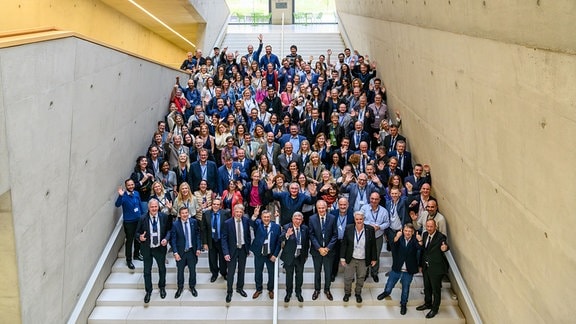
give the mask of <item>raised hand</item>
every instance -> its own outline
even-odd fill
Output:
[[[122,187],[121,186],[117,189],[119,190],[117,191],[120,196],[122,196],[124,193],[124,191]]]
[[[144,231],[140,236],[139,238],[141,242],[147,241],[146,240],[146,231]]]

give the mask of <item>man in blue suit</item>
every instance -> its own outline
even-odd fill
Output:
[[[292,222],[284,225],[282,230],[281,239],[284,245],[281,259],[284,263],[284,267],[286,271],[286,295],[284,300],[287,304],[290,300],[293,289],[299,302],[303,303],[302,290],[304,265],[308,256],[308,251],[310,246],[309,239],[309,234],[307,226],[303,224],[303,214],[300,212],[295,212],[292,217]],[[294,279],[294,275],[296,280],[296,286],[293,288]]]
[[[218,183],[217,187],[218,189],[217,191],[220,196],[222,196],[224,191],[228,189],[228,186],[231,181],[238,181],[248,177],[246,175],[241,169],[241,165],[237,162],[233,162],[233,157],[227,154],[224,158],[224,164],[218,168],[218,174],[217,179]]]
[[[351,173],[346,176],[340,188],[340,193],[349,193],[349,209],[352,211],[359,211],[364,205],[368,204],[370,195],[374,192],[384,195],[385,189],[378,177],[374,175],[372,179],[372,183],[368,184],[368,176],[364,173],[358,174],[357,183],[352,182],[354,175]]]
[[[331,281],[333,282],[337,275],[339,270],[340,262],[339,258],[342,241],[344,237],[344,232],[347,225],[354,224],[354,220],[353,213],[349,208],[348,199],[344,197],[338,198],[338,209],[334,209],[329,213],[336,218],[336,222],[338,234],[338,238],[333,248],[335,256],[333,263],[332,272],[332,276]]]
[[[250,222],[254,232],[254,238],[250,250],[254,253],[255,277],[256,290],[252,297],[256,299],[262,294],[263,284],[263,269],[265,264],[267,268],[268,278],[267,286],[268,294],[270,299],[274,299],[274,282],[275,278],[274,267],[274,263],[280,251],[280,242],[281,226],[271,221],[271,213],[267,210],[263,211],[260,219],[257,219],[260,212],[260,205],[255,210]]]
[[[413,174],[412,163],[412,157],[411,152],[406,151],[406,142],[403,140],[398,140],[396,146],[396,150],[391,151],[386,155],[389,157],[396,157],[398,160],[398,167],[402,172],[402,178],[406,177]]]
[[[222,236],[222,247],[224,258],[228,262],[227,279],[227,290],[226,303],[230,303],[232,298],[232,290],[236,268],[238,268],[238,276],[236,290],[242,297],[247,297],[246,293],[243,289],[244,283],[246,260],[250,250],[251,237],[248,218],[244,216],[244,206],[240,204],[234,206],[233,217],[225,221]]]
[[[311,216],[309,222],[311,246],[310,253],[313,258],[315,276],[314,277],[314,292],[312,296],[312,300],[317,300],[321,286],[321,273],[323,267],[324,269],[324,292],[328,300],[332,301],[333,299],[330,289],[332,277],[332,271],[335,254],[334,247],[338,238],[338,232],[335,217],[327,213],[327,204],[323,199],[316,202],[317,214]]]
[[[217,189],[217,167],[214,161],[208,161],[208,152],[205,148],[201,148],[199,155],[200,160],[191,164],[188,183],[192,186],[192,191],[198,191],[201,180],[206,180],[208,185],[209,189],[216,191]]]
[[[305,136],[299,135],[299,129],[297,125],[291,125],[290,128],[290,134],[286,134],[280,137],[279,142],[282,148],[284,147],[287,142],[293,143],[292,144],[293,150],[296,154],[300,149],[300,144],[303,140],[307,140]]]
[[[189,274],[189,287],[193,296],[197,297],[197,290],[195,289],[196,281],[196,267],[201,250],[200,226],[195,218],[189,218],[190,213],[187,207],[181,207],[179,210],[179,217],[181,218],[173,223],[171,237],[171,244],[177,265],[177,290],[175,295],[175,299],[179,298],[182,292],[184,283],[184,270],[188,266]]]
[[[396,233],[392,244],[392,251],[393,263],[392,268],[383,292],[377,296],[378,301],[390,296],[392,290],[398,281],[401,280],[402,289],[400,305],[401,305],[401,314],[405,315],[407,310],[406,307],[408,301],[410,286],[414,274],[419,272],[417,255],[422,246],[418,243],[423,239],[416,233],[413,224],[409,223],[404,226],[403,230]]]
[[[148,212],[140,218],[136,231],[136,236],[140,243],[144,266],[143,270],[144,276],[145,289],[146,293],[144,298],[144,302],[149,303],[152,291],[152,286],[151,271],[154,258],[158,266],[159,279],[158,284],[160,292],[160,296],[163,300],[166,296],[166,273],[165,260],[167,251],[166,244],[170,241],[171,223],[168,219],[168,215],[159,212],[159,202],[155,199],[151,199],[148,203]]]

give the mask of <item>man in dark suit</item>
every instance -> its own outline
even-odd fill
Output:
[[[201,246],[200,227],[195,217],[189,218],[190,214],[188,207],[180,207],[179,214],[180,219],[173,222],[171,237],[171,244],[177,265],[177,290],[174,298],[179,298],[182,292],[184,283],[184,270],[188,266],[189,274],[189,287],[193,296],[197,297],[197,290],[195,289],[196,281],[196,267],[201,250]]]
[[[359,150],[360,144],[362,142],[370,143],[371,139],[370,141],[369,133],[363,130],[363,126],[362,122],[358,121],[357,120],[354,124],[354,130],[353,130],[348,133],[348,137],[350,140],[350,150],[355,151]]]
[[[336,257],[334,253],[334,247],[338,238],[338,234],[335,217],[327,213],[327,204],[323,199],[316,202],[317,213],[310,217],[309,224],[311,245],[310,254],[312,255],[314,266],[314,292],[312,296],[312,300],[317,300],[321,287],[321,276],[322,268],[324,268],[324,292],[328,300],[332,301],[333,297],[330,291],[332,276],[333,259]]]
[[[336,219],[337,230],[338,234],[338,238],[335,245],[333,249],[335,256],[333,262],[332,272],[332,276],[331,280],[334,281],[339,271],[340,259],[339,259],[344,232],[347,226],[354,223],[353,211],[349,209],[348,199],[344,197],[338,198],[338,209],[335,209],[330,212]]]
[[[302,223],[304,218],[302,212],[295,212],[292,217],[292,222],[283,226],[283,230],[281,235],[281,239],[284,244],[283,251],[281,255],[281,259],[284,263],[284,267],[286,271],[286,295],[283,301],[289,303],[293,289],[299,302],[303,302],[302,289],[304,265],[306,262],[310,245],[309,240],[309,234],[307,226]],[[293,288],[294,275],[296,279],[296,284]]]
[[[189,179],[188,183],[192,186],[192,191],[197,191],[201,180],[206,180],[208,184],[209,189],[216,191],[217,189],[217,167],[214,161],[208,161],[208,151],[204,148],[200,150],[200,160],[195,162],[191,164],[191,171],[189,175]]]
[[[255,165],[253,160],[246,156],[246,150],[242,148],[239,148],[237,152],[238,156],[238,160],[234,163],[234,167],[239,166],[239,172],[237,172],[238,175],[240,179],[246,181],[250,180],[250,175],[254,166]]]
[[[293,151],[293,144],[290,142],[286,142],[284,145],[284,153],[279,155],[278,160],[279,167],[279,171],[287,177],[290,173],[288,166],[292,161],[296,161],[296,162],[301,173],[303,170],[302,162],[301,160],[301,156]]]
[[[433,318],[438,312],[441,300],[441,293],[442,279],[448,270],[448,263],[444,254],[449,248],[446,242],[446,236],[437,230],[437,226],[434,219],[430,219],[426,221],[426,232],[424,232],[422,239],[419,243],[424,245],[421,256],[420,266],[422,267],[424,282],[424,291],[425,299],[424,303],[415,309],[420,311],[430,309],[430,311],[426,314],[426,318]]]
[[[260,157],[262,154],[266,154],[270,163],[275,165],[277,169],[279,165],[278,162],[278,157],[281,153],[281,149],[280,144],[274,142],[275,138],[273,132],[268,132],[266,136],[266,143],[262,144],[259,148],[256,155],[256,161],[260,161]]]
[[[142,216],[139,221],[136,232],[136,236],[140,243],[141,251],[143,258],[144,268],[143,270],[146,294],[143,301],[147,304],[150,300],[152,289],[151,271],[152,267],[153,259],[155,259],[158,266],[159,277],[158,286],[160,291],[160,295],[163,300],[166,296],[166,272],[165,261],[167,249],[166,246],[170,238],[171,227],[172,223],[168,220],[168,216],[159,212],[159,204],[157,199],[151,199],[148,203],[148,213]]]
[[[319,133],[324,132],[325,121],[319,118],[320,114],[318,108],[313,108],[311,112],[311,118],[307,120],[304,124],[302,131],[303,134],[310,143],[314,143],[316,137]]]
[[[244,283],[246,260],[250,250],[251,237],[248,218],[244,216],[244,206],[240,204],[234,206],[233,217],[227,220],[224,224],[222,235],[222,247],[224,258],[228,263],[227,292],[226,303],[230,303],[232,298],[232,289],[234,281],[234,274],[238,268],[238,275],[236,287],[236,291],[243,297],[247,297],[246,293],[243,289]]]
[[[401,280],[402,289],[400,305],[401,307],[400,315],[405,315],[407,310],[406,306],[408,301],[410,286],[414,274],[419,272],[417,255],[421,247],[419,243],[422,239],[418,234],[414,235],[415,231],[413,224],[409,223],[404,226],[403,230],[396,233],[392,244],[392,250],[393,264],[384,291],[376,297],[378,300],[382,300],[390,295],[398,280]]]
[[[265,264],[267,268],[268,278],[267,286],[268,294],[270,299],[274,299],[274,282],[275,278],[274,267],[274,263],[280,251],[280,245],[281,226],[271,221],[271,214],[268,210],[264,210],[261,214],[261,218],[257,219],[260,212],[260,205],[255,210],[250,222],[254,232],[254,238],[250,248],[254,255],[256,292],[252,295],[254,300],[261,295],[263,288],[263,269]]]
[[[426,183],[430,185],[432,184],[430,169],[429,165],[415,164],[412,175],[405,178],[404,183],[407,189],[409,195],[418,195],[422,186]]]
[[[351,288],[354,277],[356,278],[355,296],[357,303],[362,303],[362,298],[361,294],[367,271],[367,267],[372,267],[376,265],[376,261],[379,256],[377,255],[375,233],[373,227],[364,225],[364,213],[360,211],[354,211],[354,225],[348,225],[345,231],[340,254],[341,265],[345,267],[344,292],[343,302],[348,302],[351,295]]]
[[[384,148],[385,146],[386,152],[391,152],[395,150],[397,142],[401,140],[405,142],[406,142],[406,138],[398,133],[398,126],[394,124],[393,124],[389,126],[389,135],[385,136],[383,143]]]
[[[225,221],[230,218],[230,213],[226,210],[220,209],[222,203],[220,198],[215,198],[212,202],[212,209],[203,212],[201,237],[204,249],[208,250],[209,264],[210,271],[212,275],[210,281],[215,283],[219,272],[226,281],[227,277],[227,267],[222,249],[222,234]]]
[[[412,157],[411,152],[406,151],[406,142],[403,140],[398,140],[396,144],[396,150],[391,151],[386,155],[389,157],[396,157],[398,160],[398,167],[402,172],[402,179],[409,175],[412,175],[413,172],[412,167]]]

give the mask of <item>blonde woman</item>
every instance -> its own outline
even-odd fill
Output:
[[[213,191],[208,188],[208,184],[206,180],[201,180],[199,184],[199,190],[194,192],[194,196],[199,206],[198,210],[196,214],[196,219],[200,222],[202,219],[202,213],[205,211],[210,210],[212,206],[212,202],[214,195]]]
[[[319,183],[322,179],[322,173],[326,168],[320,160],[320,156],[317,152],[313,152],[310,156],[310,162],[305,166],[304,173],[308,181],[314,183]]]
[[[178,195],[174,201],[173,205],[175,211],[179,211],[180,207],[187,207],[191,214],[197,215],[199,208],[197,201],[192,192],[187,182],[184,182],[180,184]]]
[[[151,199],[155,199],[159,202],[160,212],[161,212],[167,215],[176,215],[173,209],[172,198],[169,192],[166,192],[165,188],[160,180],[156,180],[152,185],[152,194]]]

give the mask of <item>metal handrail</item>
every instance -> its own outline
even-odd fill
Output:
[[[275,276],[274,285],[274,289],[273,310],[273,324],[277,324],[278,322],[278,309],[279,287],[279,268],[280,258],[282,251],[280,251],[280,253],[274,263],[274,278]],[[275,216],[275,223],[280,225],[280,221],[279,216]]]
[[[472,318],[465,317],[468,323],[481,324],[483,323],[481,318],[476,308],[466,284],[462,275],[450,250],[449,250],[444,253],[448,261],[452,277],[453,277],[456,287],[462,298],[466,308],[469,314]],[[462,308],[462,305],[459,306]]]

